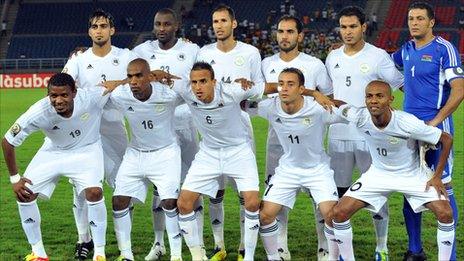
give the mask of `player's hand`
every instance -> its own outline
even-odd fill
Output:
[[[20,181],[14,184],[12,184],[14,193],[15,193],[17,198],[22,202],[30,201],[28,200],[31,199],[34,195],[34,194],[26,185],[26,183],[32,185],[32,182],[28,179],[24,177],[21,177]]]
[[[150,72],[153,78],[153,81],[159,82],[170,86],[173,84],[173,80],[177,79],[181,79],[180,77],[171,74],[162,70],[155,70]]]
[[[184,43],[193,43],[187,38],[183,37],[181,38]]]
[[[436,175],[436,172],[435,175],[426,183],[426,187],[425,191],[428,191],[430,187],[434,187],[438,194],[438,196],[440,199],[442,194],[447,200],[448,198],[448,194],[444,185],[442,182],[441,175]]]
[[[235,83],[239,83],[241,84],[241,88],[244,90],[246,90],[251,89],[254,84],[253,82],[248,80],[244,78],[239,78],[234,80]]]
[[[335,106],[335,103],[328,97],[318,91],[315,91],[313,94],[314,99],[326,110],[330,112],[332,112],[332,106],[336,107]]]
[[[88,47],[77,47],[72,51],[71,51],[68,58],[71,58],[72,56],[76,56],[80,54],[81,53],[86,52],[84,51],[88,50]]]
[[[119,86],[125,84],[125,81],[123,80],[113,80],[111,81],[105,81],[98,84],[98,86],[104,87],[106,89],[103,93],[102,96],[104,96],[109,93],[110,93]]]
[[[438,126],[440,122],[436,122],[433,118],[433,120],[427,121],[426,124],[430,126],[434,126],[434,127]]]

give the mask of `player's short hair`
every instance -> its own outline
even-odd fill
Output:
[[[94,20],[97,19],[102,18],[107,19],[111,28],[114,28],[114,18],[111,14],[107,12],[102,9],[97,9],[89,16],[88,25],[89,29],[91,27]]]
[[[131,65],[135,64],[139,64],[146,68],[149,72],[150,71],[150,67],[148,62],[145,59],[141,58],[137,58],[133,59],[133,60],[129,62],[128,66]]]
[[[427,15],[429,19],[433,19],[435,18],[435,14],[433,8],[429,3],[425,2],[414,2],[410,4],[408,8],[408,12],[412,9],[424,9],[427,11]]]
[[[300,33],[302,32],[303,26],[303,25],[300,19],[294,16],[290,15],[284,15],[279,19],[277,24],[278,24],[282,21],[294,21],[296,25],[297,32]]]
[[[173,9],[169,8],[163,8],[159,10],[158,10],[155,15],[158,14],[168,14],[172,15],[174,19],[177,23],[178,19],[178,17],[176,13]]]
[[[210,72],[211,78],[212,79],[214,79],[215,78],[214,71],[212,67],[209,63],[201,61],[200,62],[196,62],[192,67],[191,71],[208,70]]]
[[[388,87],[387,90],[388,88],[388,93],[391,97],[392,93],[392,89],[389,83],[385,81],[381,80],[374,80],[370,82],[369,82],[366,87],[366,91],[367,91],[367,87],[371,86],[372,85],[382,85]]]
[[[357,6],[345,6],[340,12],[338,16],[338,20],[339,19],[343,16],[356,16],[362,25],[364,24],[366,20],[366,16],[363,9]]]
[[[220,4],[214,8],[212,12],[212,14],[219,11],[227,11],[232,21],[236,19],[235,17],[235,13],[233,9],[229,6],[224,4]]]
[[[49,80],[47,88],[48,89],[53,86],[68,86],[70,87],[72,92],[74,92],[76,91],[76,87],[74,79],[69,74],[63,73],[58,73],[54,75],[49,79]]]
[[[284,73],[292,73],[297,75],[298,77],[298,82],[299,86],[304,86],[305,80],[305,78],[303,74],[299,69],[293,67],[289,67],[282,70],[281,74]]]

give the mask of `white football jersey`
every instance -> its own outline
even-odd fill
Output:
[[[145,42],[135,47],[133,50],[139,57],[144,59],[150,64],[150,70],[162,70],[174,75],[178,76],[185,80],[189,79],[191,69],[196,60],[198,53],[200,49],[197,44],[185,42],[181,39],[178,39],[176,44],[171,48],[167,50],[160,49],[158,40],[153,41],[151,40]],[[191,125],[191,119],[187,119],[185,116],[188,110],[187,105],[183,105],[176,109],[176,114],[184,117],[174,116],[174,125],[176,129],[188,129]]]
[[[403,111],[393,110],[391,119],[388,125],[382,129],[378,129],[372,121],[371,116],[367,108],[358,108],[348,105],[344,105],[334,111],[353,123],[357,128],[360,135],[366,142],[368,146],[372,160],[372,164],[378,169],[389,171],[409,173],[413,173],[419,166],[418,140],[431,144],[437,144],[441,136],[442,131],[435,127],[427,125],[413,115]]]
[[[108,100],[109,95],[102,96],[104,88],[95,88],[93,89],[78,89],[74,102],[74,107],[72,117],[66,118],[59,115],[51,104],[49,97],[42,98],[29,108],[25,113],[21,115],[10,129],[5,135],[6,140],[12,145],[16,147],[21,145],[24,140],[32,133],[39,130],[43,131],[45,136],[51,141],[47,149],[56,150],[66,150],[75,149],[97,142],[100,138],[100,123],[104,105]]]
[[[215,149],[239,145],[248,142],[248,133],[245,125],[242,120],[240,102],[247,99],[255,100],[262,97],[264,90],[264,83],[259,84],[246,91],[241,88],[240,84],[234,83],[223,83],[218,81],[215,87],[213,101],[209,103],[204,103],[197,99],[190,87],[185,88],[185,83],[178,84],[179,80],[175,82],[174,88],[183,98],[190,109],[193,117],[193,122],[202,137],[201,143],[210,148]]]
[[[340,100],[358,107],[365,107],[365,88],[367,84],[374,80],[382,80],[390,84],[393,90],[403,86],[404,79],[403,75],[399,72],[391,58],[384,50],[376,47],[366,42],[363,49],[354,55],[349,56],[344,53],[344,46],[330,52],[326,60],[326,65],[327,71],[332,81],[334,98]],[[335,124],[329,127],[329,138],[343,140],[363,140],[358,134],[355,127],[350,124]]]
[[[113,80],[121,80],[127,78],[127,64],[138,57],[128,49],[122,49],[111,45],[111,51],[103,57],[96,56],[92,51],[92,47],[81,54],[72,56],[67,62],[62,72],[71,75],[76,82],[76,86],[80,88],[93,88],[98,84],[104,81]],[[121,121],[123,116],[109,105],[105,109],[103,117],[105,120],[112,121]]]
[[[310,97],[304,97],[304,105],[299,111],[293,114],[287,114],[282,108],[279,96],[261,101],[258,105],[258,114],[269,121],[276,133],[280,143],[283,147],[284,153],[279,162],[279,166],[288,169],[301,168],[305,169],[313,167],[323,163],[329,164],[329,158],[326,154],[324,148],[324,141],[326,126],[336,122],[348,122],[336,114],[327,111]]]
[[[131,136],[130,143],[130,147],[140,150],[151,150],[164,148],[178,141],[174,129],[173,120],[175,107],[183,101],[181,97],[175,92],[166,86],[159,83],[152,83],[152,94],[149,99],[143,102],[135,98],[128,84],[118,87],[111,95],[111,100],[116,107],[123,113],[129,123]]]
[[[277,83],[279,75],[283,69],[292,67],[300,70],[303,74],[305,78],[305,88],[313,90],[317,88],[322,93],[326,95],[333,94],[332,86],[325,67],[321,60],[301,52],[300,51],[299,55],[289,62],[286,62],[281,59],[278,53],[266,58],[262,62],[262,72],[267,83]],[[273,96],[277,96],[279,94],[273,94]]]
[[[241,78],[245,78],[252,81],[257,85],[265,81],[261,72],[261,57],[258,49],[251,45],[238,41],[237,41],[236,46],[228,52],[223,52],[217,48],[217,43],[212,43],[201,48],[196,61],[203,61],[209,63],[213,68],[215,74],[215,78],[218,82],[231,83],[236,79]]]

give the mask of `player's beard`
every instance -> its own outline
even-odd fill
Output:
[[[297,47],[298,43],[293,43],[295,44],[291,44],[287,47],[283,46],[279,44],[279,47],[281,51],[287,53],[293,50]]]
[[[104,40],[104,41],[102,40],[100,41],[94,41],[94,44],[99,45],[97,46],[102,47],[106,45],[109,41],[110,40]]]

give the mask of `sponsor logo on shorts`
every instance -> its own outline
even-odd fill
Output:
[[[350,187],[350,191],[354,191],[353,192],[358,190],[362,187],[362,183],[361,182],[357,182],[355,183]]]

